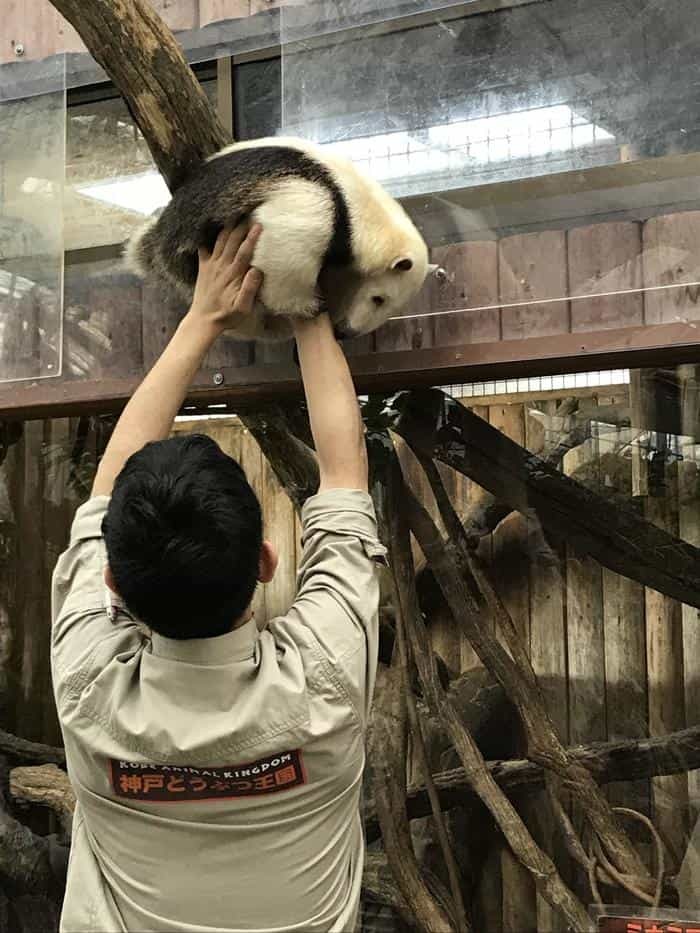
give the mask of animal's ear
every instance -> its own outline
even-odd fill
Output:
[[[400,257],[392,263],[391,269],[395,271],[409,271],[413,266],[413,261],[408,257]]]
[[[432,275],[438,270],[439,266],[437,263],[429,263],[427,266],[427,273],[428,275]]]

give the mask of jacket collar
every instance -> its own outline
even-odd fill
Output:
[[[152,652],[157,657],[197,664],[224,664],[231,661],[247,660],[255,655],[255,646],[259,633],[255,618],[252,618],[244,624],[230,632],[220,636],[197,639],[172,639],[153,632],[151,636]]]

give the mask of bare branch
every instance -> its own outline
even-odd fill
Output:
[[[438,390],[404,393],[395,400],[396,416],[393,427],[413,448],[442,461],[472,479],[512,509],[525,513],[534,509],[545,529],[570,542],[577,552],[591,555],[604,566],[689,605],[700,608],[700,550],[645,520],[628,501],[620,498],[612,508],[610,501],[562,474],[488,424],[472,412]]]

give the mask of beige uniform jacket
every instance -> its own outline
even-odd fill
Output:
[[[70,775],[77,797],[67,888],[61,924],[62,933],[262,931],[350,931],[356,926],[363,864],[363,843],[359,806],[364,757],[364,735],[376,672],[378,587],[376,561],[383,559],[371,498],[361,491],[331,490],[308,499],[303,511],[303,555],[298,578],[298,595],[289,612],[259,631],[254,620],[221,637],[181,641],[148,634],[106,590],[102,579],[106,556],[100,528],[109,498],[93,497],[76,513],[69,548],[59,559],[53,578],[52,672]]]

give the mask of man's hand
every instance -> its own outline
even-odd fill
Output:
[[[193,303],[161,356],[132,397],[118,421],[98,469],[93,486],[92,495],[111,494],[114,481],[128,458],[148,442],[168,438],[173,420],[182,405],[189,387],[209,350],[221,332],[232,324],[236,316],[251,312],[262,277],[258,270],[251,269],[250,263],[260,228],[255,228],[247,234],[243,227],[221,232],[211,256],[205,251],[200,252],[200,267]]]
[[[225,229],[221,231],[211,254],[204,248],[199,249],[199,270],[192,304],[188,316],[198,321],[200,326],[220,332],[235,325],[237,317],[252,312],[258,290],[262,282],[262,272],[250,266],[258,237],[262,228],[257,223],[248,232],[245,225],[240,225],[233,230]]]

